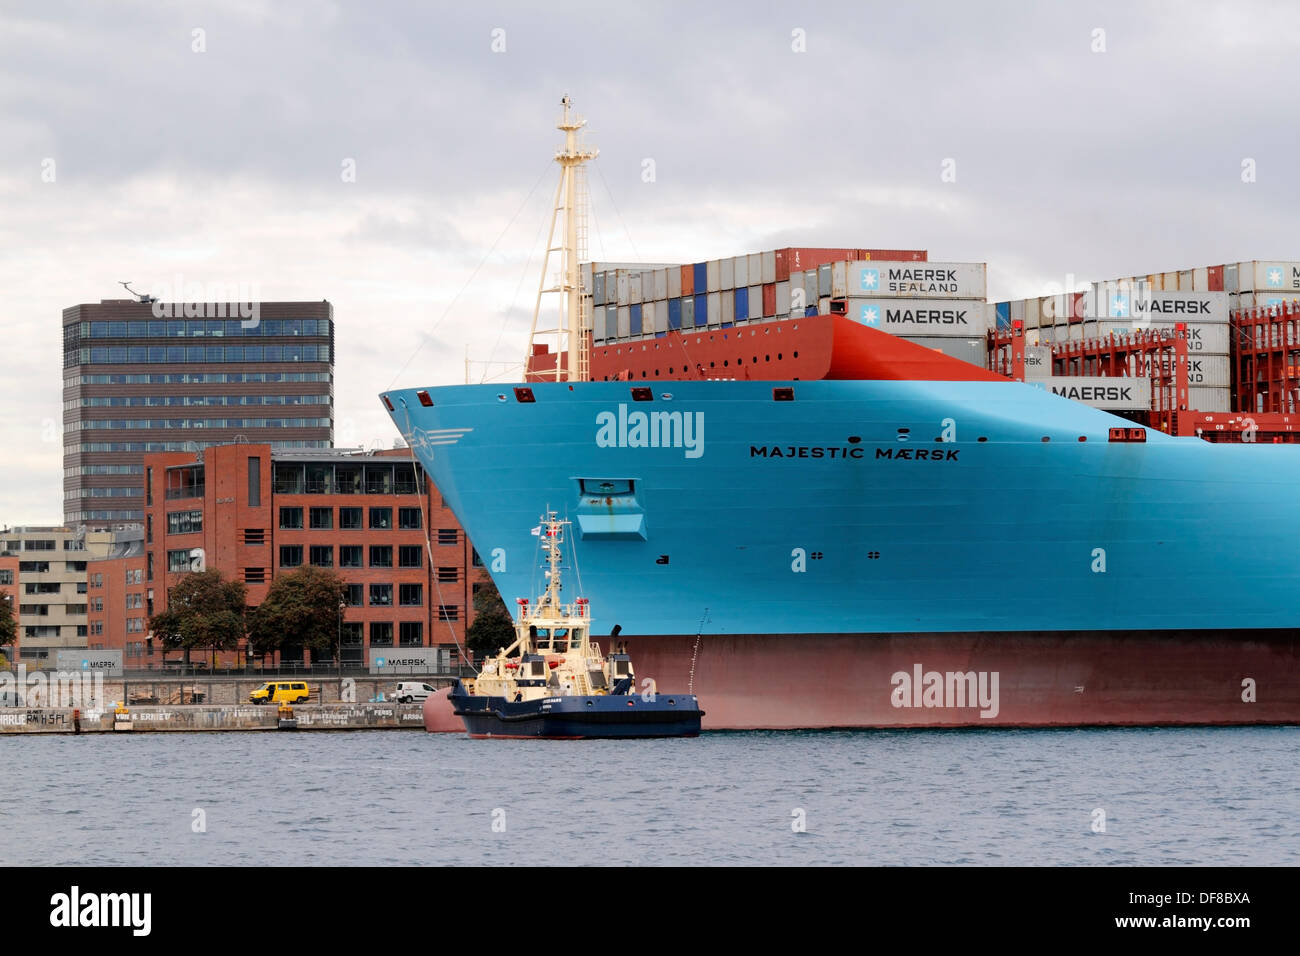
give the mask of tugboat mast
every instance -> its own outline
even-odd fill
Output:
[[[562,98],[563,113],[556,127],[565,133],[565,146],[556,152],[555,161],[561,165],[561,174],[553,206],[551,223],[534,312],[528,354],[525,359],[525,379],[553,375],[556,381],[587,381],[591,375],[588,334],[591,325],[581,284],[580,261],[586,257],[588,196],[584,164],[598,156],[598,151],[579,147],[578,133],[587,122],[571,113],[571,100],[567,95]],[[560,292],[565,298],[563,321],[557,316],[555,327],[538,329],[543,294]],[[533,363],[539,344],[554,353],[555,369],[533,374]],[[559,285],[547,287],[547,276],[552,253],[560,253],[561,274]],[[556,223],[563,214],[563,234],[561,244],[556,246]]]

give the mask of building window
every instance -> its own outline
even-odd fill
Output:
[[[244,581],[247,583],[255,583],[260,584],[266,582],[266,572],[265,568],[258,567],[256,568],[250,567],[244,569]]]
[[[402,606],[423,606],[423,585],[418,583],[412,584],[404,584],[399,585],[399,604]]]
[[[399,627],[399,641],[401,647],[423,647],[423,631],[422,622],[400,622]]]
[[[300,545],[282,545],[280,548],[280,566],[284,568],[294,568],[302,565],[303,557],[303,547]]]
[[[87,569],[87,561],[70,561],[65,563],[66,572],[85,572]]]
[[[312,507],[310,510],[310,528],[317,530],[331,530],[333,527],[333,509],[326,507]]]
[[[280,522],[279,527],[283,530],[298,530],[303,528],[303,509],[300,507],[282,507],[280,510]]]
[[[483,568],[484,566],[482,559],[476,549],[472,549],[472,566],[476,568]]]
[[[437,543],[440,545],[453,545],[457,544],[459,540],[458,529],[452,528],[440,528],[438,532],[438,539]]]
[[[181,549],[167,551],[167,570],[172,573],[187,572],[191,570],[191,558],[190,549]]]
[[[273,463],[273,494],[301,494],[305,492],[305,465]]]
[[[399,528],[403,530],[417,530],[422,528],[422,512],[420,508],[412,507],[403,507],[399,509]]]
[[[362,606],[363,602],[363,584],[348,583],[346,587],[344,600],[347,605],[355,607]]]
[[[393,550],[391,546],[370,546],[369,553],[369,561],[370,567],[391,568],[393,559]]]
[[[260,507],[260,457],[248,457],[247,461],[248,499],[250,507]]]
[[[403,545],[398,548],[399,558],[399,567],[404,568],[418,568],[422,567],[423,547],[418,545]]]
[[[459,579],[459,569],[456,567],[438,567],[438,581],[442,583],[456,583]]]
[[[343,647],[359,647],[363,642],[363,624],[359,622],[344,622],[342,628],[341,643]]]
[[[393,631],[391,622],[372,622],[370,626],[370,645],[373,647],[389,647],[393,646]]]
[[[360,466],[350,465],[337,465],[335,469],[336,492],[340,494],[361,494],[361,471]]]
[[[363,559],[363,546],[357,545],[341,545],[339,548],[339,567],[344,568],[359,568],[364,566]]]
[[[146,506],[152,506],[153,502],[152,483],[152,477],[153,471],[152,467],[146,467],[145,472],[146,478],[145,482],[146,502]]]
[[[456,605],[440,605],[440,618],[444,621],[454,622],[459,620],[459,607]]]
[[[339,526],[340,530],[359,530],[363,528],[363,512],[361,507],[339,507]]]
[[[243,533],[244,545],[257,546],[264,545],[266,533],[265,529],[244,529]]]
[[[365,465],[365,489],[367,494],[391,494],[393,489],[393,470],[391,465]]]
[[[147,552],[146,561],[147,579],[152,582],[154,579],[154,553],[152,550]]]
[[[8,569],[0,570],[0,585],[5,585],[12,586],[14,583],[12,570]]]
[[[388,530],[392,528],[392,509],[388,507],[373,507],[369,509],[369,528],[373,530]]]
[[[392,606],[392,584],[371,584],[369,587],[369,602],[370,606]]]
[[[309,556],[310,564],[317,567],[330,568],[334,567],[334,550],[333,546],[324,546],[314,545],[310,547]]]
[[[153,543],[153,527],[152,514],[146,515],[146,544]]]
[[[203,524],[203,513],[200,509],[180,512],[168,512],[167,517],[169,534],[179,534],[201,532]]]

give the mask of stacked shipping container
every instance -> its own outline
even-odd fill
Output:
[[[690,264],[627,264],[594,262],[583,265],[584,287],[589,290],[594,342],[629,341],[667,335],[671,331],[731,327],[739,324],[778,320],[829,311],[836,286],[842,290],[846,281],[845,267],[849,261],[885,259],[905,263],[924,262],[928,256],[924,250],[821,248],[788,248]]]

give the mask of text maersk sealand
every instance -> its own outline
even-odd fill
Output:
[[[1300,446],[1217,445],[1144,430],[1145,441],[1111,442],[1111,428],[1133,423],[967,365],[972,380],[667,381],[648,386],[613,381],[431,388],[384,393],[394,421],[432,476],[505,594],[528,593],[533,564],[530,516],[547,504],[573,519],[585,593],[604,608],[644,673],[665,686],[688,685],[710,703],[704,729],[758,728],[1300,723],[1300,554],[1287,513],[1300,475]],[[944,357],[916,347],[929,368],[947,375]],[[890,336],[844,319],[858,336]],[[1264,554],[1271,556],[1269,575],[1255,573]]]

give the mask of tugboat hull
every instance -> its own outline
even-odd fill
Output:
[[[516,703],[500,697],[467,695],[459,683],[450,696],[455,715],[461,719],[471,738],[616,739],[685,737],[699,736],[703,714],[694,695],[657,694],[650,701],[635,695],[612,695],[553,697]]]

